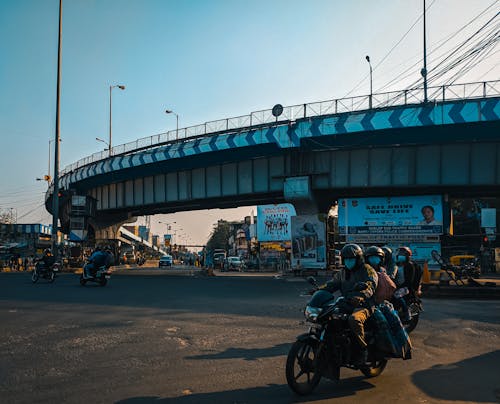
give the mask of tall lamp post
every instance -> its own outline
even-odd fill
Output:
[[[51,233],[51,241],[52,251],[56,259],[58,258],[57,241],[59,210],[59,153],[60,131],[60,94],[61,72],[62,34],[62,0],[59,0],[59,19],[58,42],[57,76],[56,95],[56,115],[55,136],[54,140],[55,144],[54,161],[53,192],[52,196],[53,198],[52,213],[53,217]]]
[[[372,96],[373,92],[372,85],[372,67],[370,59],[370,58],[367,54],[366,59],[369,65],[370,69],[370,89],[369,104],[369,108],[372,109]]]
[[[177,113],[176,113],[172,110],[167,109],[165,112],[167,114],[174,114],[176,117],[176,140],[178,140],[178,135],[179,121],[179,117]]]
[[[167,227],[167,231],[170,231],[171,229],[172,224],[176,224],[176,222],[177,221],[169,222],[158,221],[159,224],[165,224]],[[170,248],[171,250],[171,246],[173,242],[173,240],[171,236],[170,244]]]
[[[110,85],[109,90],[109,140],[108,144],[109,150],[109,155],[111,158],[112,152],[112,89],[114,88],[118,88],[121,90],[125,90],[125,86],[123,85]]]

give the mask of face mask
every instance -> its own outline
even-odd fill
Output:
[[[396,258],[398,264],[401,264],[406,262],[407,257],[403,255],[398,255]]]
[[[381,262],[381,258],[378,256],[369,256],[368,258],[368,262],[370,265],[374,265],[378,266]]]
[[[346,268],[350,270],[354,268],[356,264],[356,258],[346,258],[344,261]]]

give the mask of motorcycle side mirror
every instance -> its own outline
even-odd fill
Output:
[[[315,278],[313,276],[309,276],[308,278],[307,276],[307,282],[312,285],[315,286],[317,286],[317,282]]]

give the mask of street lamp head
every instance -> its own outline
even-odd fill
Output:
[[[370,62],[370,58],[367,54],[366,59],[369,64]]]
[[[125,86],[123,85],[117,85],[118,88],[122,90],[125,90]]]
[[[173,111],[172,110],[168,110],[168,109],[164,112],[167,114],[173,113]]]

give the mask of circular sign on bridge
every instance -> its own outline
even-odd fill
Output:
[[[276,104],[272,109],[272,113],[276,118],[280,116],[283,112],[283,106],[280,104]]]

